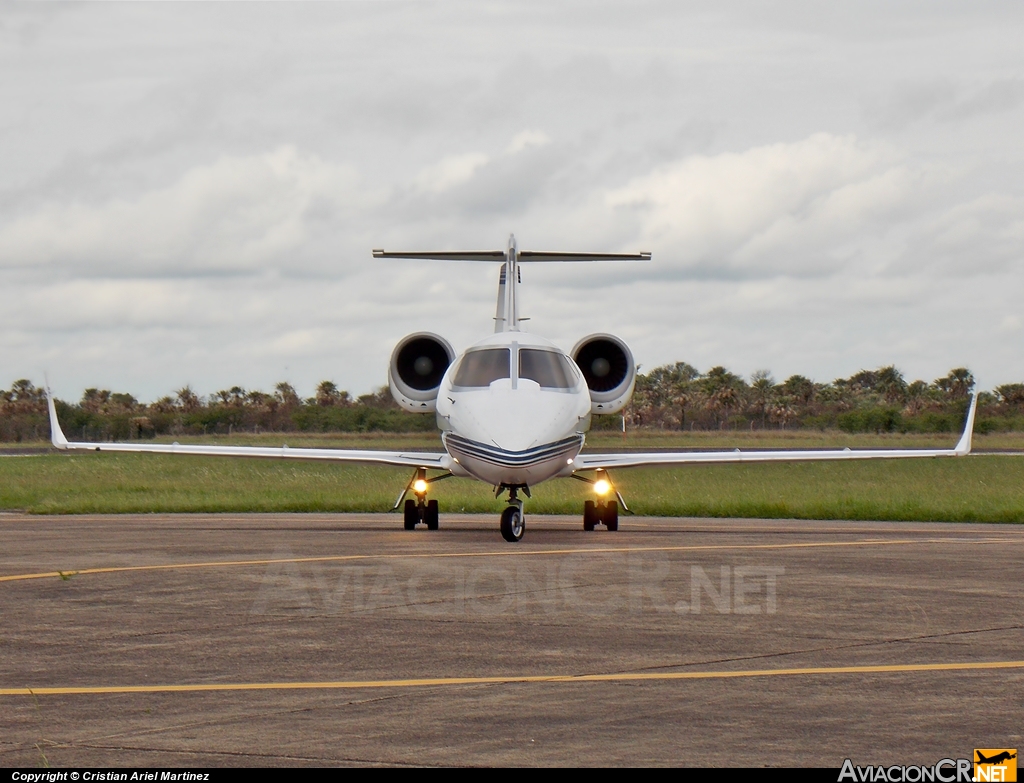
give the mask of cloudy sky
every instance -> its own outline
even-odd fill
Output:
[[[378,2],[247,4],[2,4],[0,17],[0,387],[48,372],[56,394],[74,400],[89,386],[125,391],[150,401],[188,384],[203,395],[233,385],[266,390],[287,379],[305,396],[323,378],[360,395],[386,382],[387,357],[396,341],[412,331],[436,330],[461,350],[491,330],[497,270],[489,265],[372,260],[370,249],[501,249],[514,231],[522,249],[654,252],[652,264],[555,265],[524,269],[523,310],[533,329],[568,349],[584,334],[606,330],[626,338],[644,369],[683,359],[703,370],[719,363],[744,376],[766,367],[780,380],[795,372],[823,381],[894,362],[910,378],[933,380],[955,366],[970,366],[983,389],[1024,377],[1024,4],[929,2],[912,3],[534,3]]]

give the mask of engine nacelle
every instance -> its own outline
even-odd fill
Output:
[[[440,384],[446,371],[456,357],[453,348],[444,338],[432,333],[418,332],[407,336],[398,343],[392,353],[388,373],[390,390],[397,403],[407,411],[417,413],[435,413],[436,401]]]
[[[636,375],[636,367],[631,351],[621,339],[608,334],[592,334],[580,340],[572,350],[572,357],[583,374],[590,392],[592,414],[611,414],[620,412],[628,403],[634,390]]]

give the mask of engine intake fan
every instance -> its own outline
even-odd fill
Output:
[[[456,357],[452,347],[444,338],[432,333],[421,332],[407,336],[398,343],[393,351],[389,366],[389,384],[392,395],[398,404],[407,411],[419,413],[433,413],[436,409],[436,400],[440,384],[446,371]]]
[[[581,339],[572,350],[572,357],[583,374],[590,391],[593,414],[611,414],[620,412],[630,400],[635,385],[636,367],[631,351],[621,339],[609,334],[594,334]]]

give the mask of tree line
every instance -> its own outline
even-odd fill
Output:
[[[637,427],[684,430],[743,429],[757,430],[810,428],[863,432],[955,432],[961,429],[968,399],[975,388],[975,379],[968,368],[953,368],[948,374],[929,383],[920,379],[909,382],[895,366],[860,371],[848,378],[840,378],[828,383],[817,383],[799,374],[778,382],[768,370],[757,370],[748,381],[720,366],[703,373],[685,362],[659,367],[638,377],[633,399],[625,413],[627,423]],[[978,432],[1024,430],[1024,382],[998,386],[995,390],[979,392]]]
[[[722,430],[837,429],[849,432],[955,432],[961,428],[967,400],[976,383],[968,368],[956,368],[932,382],[906,380],[894,365],[865,371],[827,383],[817,383],[797,374],[778,383],[769,371],[759,370],[747,380],[718,365],[703,373],[684,362],[659,367],[638,376],[631,404],[622,412],[627,427],[672,430]],[[272,392],[249,391],[237,386],[202,397],[188,386],[151,403],[142,403],[132,394],[89,388],[76,404],[56,399],[57,413],[68,438],[96,441],[150,438],[160,435],[280,432],[427,432],[435,430],[434,417],[403,412],[394,402],[387,386],[355,399],[331,381],[321,381],[312,397],[302,399],[288,382],[277,383]],[[45,391],[24,378],[0,393],[0,442],[47,439],[49,435]],[[1024,430],[1024,383],[1011,383],[979,394],[978,432]],[[619,416],[594,417],[594,428],[611,429],[622,425]]]

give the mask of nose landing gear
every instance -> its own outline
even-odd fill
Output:
[[[523,511],[523,501],[518,498],[518,489],[522,489],[529,498],[530,492],[527,485],[501,485],[495,494],[499,495],[506,488],[509,492],[508,507],[503,511],[500,521],[500,528],[503,539],[511,543],[515,543],[521,540],[525,531],[525,517]]]
[[[504,510],[501,516],[500,526],[502,535],[505,540],[512,543],[520,541],[525,531],[525,521],[521,506],[517,505],[511,505]]]

